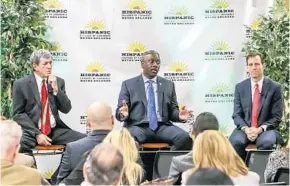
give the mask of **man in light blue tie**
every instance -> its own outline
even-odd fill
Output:
[[[142,74],[136,77],[124,81],[122,84],[121,90],[119,95],[118,104],[116,111],[116,117],[119,121],[123,121],[126,128],[128,128],[131,134],[139,144],[147,142],[166,142],[172,145],[172,150],[187,150],[191,149],[192,140],[190,138],[187,132],[172,124],[171,122],[185,122],[189,117],[191,111],[187,110],[184,106],[180,112],[179,110],[176,96],[175,87],[173,82],[159,76],[157,76],[160,66],[160,62],[161,62],[159,53],[153,50],[148,51],[143,53],[141,60],[141,66],[143,70]]]

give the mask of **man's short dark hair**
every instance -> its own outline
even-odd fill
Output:
[[[149,51],[145,51],[142,55],[141,58],[141,62],[143,62],[145,56],[147,55],[151,55],[155,57],[160,61],[161,59],[160,60],[160,55],[157,51],[153,50],[147,50]]]
[[[202,168],[195,170],[195,171],[193,174],[192,173],[186,183],[186,185],[234,185],[232,180],[231,179],[227,174],[223,172],[218,169],[214,168]]]
[[[86,164],[87,165],[85,170],[87,178],[89,183],[93,185],[116,185],[119,181],[122,173],[123,165],[123,156],[119,149],[113,145],[109,143],[101,143],[94,148],[89,155],[87,159]]]
[[[248,54],[246,58],[246,62],[248,66],[248,59],[251,58],[258,56],[260,57],[262,64],[264,63],[263,54],[262,54],[258,52],[252,52]]]
[[[203,112],[197,116],[192,128],[193,132],[195,135],[196,136],[202,132],[206,130],[217,130],[219,129],[219,125],[218,120],[214,114],[210,112]]]

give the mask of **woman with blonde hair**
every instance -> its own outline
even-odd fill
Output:
[[[222,171],[228,175],[232,180],[235,185],[259,185],[260,177],[256,173],[249,171],[245,164],[233,148],[231,144],[226,137],[221,134],[217,131],[213,130],[207,130],[197,136],[193,148],[193,162],[196,167],[183,174],[183,178],[188,176],[196,170],[200,168],[216,168]]]
[[[127,129],[123,128],[119,130],[114,130],[109,133],[104,140],[104,142],[112,143],[113,144],[120,148],[124,158],[124,162],[123,175],[120,185],[138,185],[143,182],[144,171],[141,165],[137,163],[139,159],[139,153],[134,140]]]

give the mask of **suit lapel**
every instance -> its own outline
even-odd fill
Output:
[[[55,103],[53,93],[48,93],[48,99],[50,108],[52,113],[55,118],[57,110]]]
[[[163,86],[163,82],[161,78],[157,76],[157,85],[158,101],[158,109],[161,116],[163,116],[163,107],[162,109],[163,103],[162,105],[164,96],[163,88],[164,90]]]
[[[247,82],[246,89],[248,90],[245,91],[247,95],[245,96],[249,98],[248,101],[250,102],[248,102],[250,114],[249,112],[250,116],[252,112],[252,90],[250,77]]]
[[[146,95],[144,82],[142,76],[143,75],[140,75],[137,80],[137,83],[139,88],[138,91],[139,89],[139,94],[142,101],[145,107],[147,107],[147,103],[148,105]]]
[[[41,107],[40,95],[39,92],[38,87],[35,76],[34,75],[30,75],[29,80],[29,85],[32,90],[32,91],[34,95],[34,97],[38,105]]]
[[[258,111],[258,117],[260,113],[262,108],[267,94],[269,90],[269,80],[265,77],[264,77],[262,89],[260,96],[260,99]]]

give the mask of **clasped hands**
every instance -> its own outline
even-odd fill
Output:
[[[51,140],[52,142],[51,138],[50,138],[44,134],[41,133],[36,136],[37,144],[45,146],[50,146],[51,144]]]
[[[254,128],[256,127],[248,127],[250,128],[246,128],[245,131],[246,134],[248,139],[252,142],[254,142],[258,136],[258,135],[262,133],[263,131],[262,127]]]

